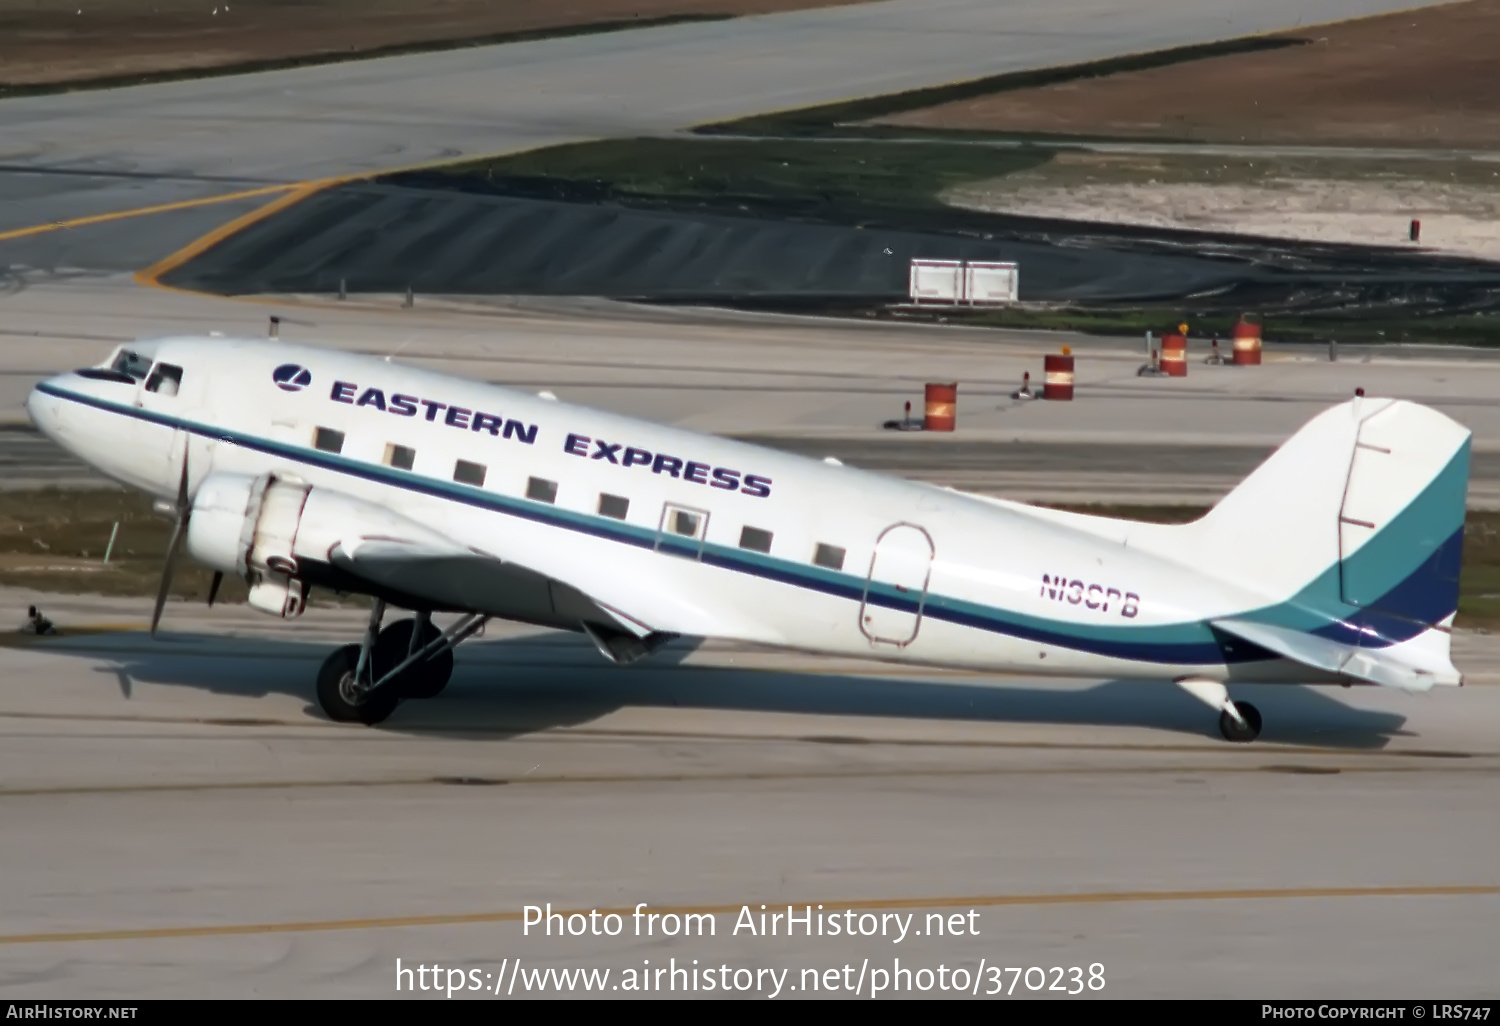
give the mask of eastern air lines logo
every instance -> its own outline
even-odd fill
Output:
[[[277,386],[286,392],[296,392],[300,391],[311,383],[312,377],[308,370],[296,364],[284,364],[276,368],[273,372],[272,377]]]

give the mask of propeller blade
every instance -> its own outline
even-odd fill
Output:
[[[151,636],[155,638],[169,592],[175,565],[189,517],[185,515],[176,521],[169,544],[160,584],[151,621]]]
[[[191,510],[191,501],[189,493],[188,442],[185,438],[181,473],[176,500],[176,511],[177,516],[169,543],[160,584],[152,616],[150,634],[155,639],[169,592],[177,558],[187,528]]]
[[[222,571],[216,571],[213,575],[207,601],[208,606],[212,607],[219,589],[222,583],[224,576]]]
[[[191,500],[189,494],[189,472],[187,454],[187,447],[189,443],[185,436],[182,468],[176,501],[176,513],[185,520],[191,506]]]

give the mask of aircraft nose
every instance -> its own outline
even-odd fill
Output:
[[[27,412],[32,422],[40,432],[57,442],[63,429],[63,402],[55,395],[49,392],[48,385],[59,379],[54,378],[42,382],[33,388],[26,401]]]

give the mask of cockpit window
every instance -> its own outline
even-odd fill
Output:
[[[110,369],[92,367],[79,369],[74,372],[82,377],[93,380],[99,380],[127,384],[136,384],[136,379],[127,374]]]
[[[128,349],[122,349],[116,357],[110,369],[116,372],[125,374],[135,380],[140,380],[146,377],[152,362],[149,357],[144,357]]]
[[[181,367],[162,362],[156,364],[146,383],[146,391],[153,392],[168,396],[175,396],[178,392],[181,384],[183,372]]]

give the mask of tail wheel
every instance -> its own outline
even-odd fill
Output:
[[[1220,713],[1219,726],[1222,735],[1227,741],[1243,743],[1255,740],[1261,731],[1262,717],[1258,709],[1252,704],[1245,702],[1233,702],[1232,707],[1238,712],[1240,719],[1236,719],[1228,710]]]
[[[435,697],[443,691],[452,675],[454,658],[452,650],[448,649],[435,656],[404,671],[397,680],[390,682],[389,689],[405,698],[422,699]],[[411,651],[415,618],[407,618],[390,624],[381,631],[372,652],[374,679],[378,680],[406,659]],[[422,635],[415,646],[419,649],[438,638],[442,633],[429,622],[425,622]]]
[[[367,694],[361,694],[354,688],[355,672],[358,664],[360,645],[350,644],[335,650],[323,663],[318,673],[316,691],[318,703],[328,717],[337,722],[358,722],[371,725],[384,721],[393,712],[402,697],[392,688],[383,688]]]

